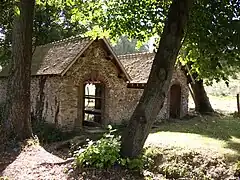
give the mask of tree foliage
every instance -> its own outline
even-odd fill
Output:
[[[134,53],[141,52],[145,52],[149,51],[149,48],[147,44],[142,45],[141,47],[137,48],[137,40],[135,39],[129,40],[127,36],[121,36],[115,45],[113,45],[113,48],[116,53],[116,54],[120,55]]]
[[[192,72],[197,72],[200,78],[205,78],[210,83],[214,80],[218,81],[222,79],[222,80],[227,81],[229,76],[234,74],[237,70],[240,63],[240,18],[240,0],[226,1],[219,1],[215,0],[213,1],[203,0],[201,1],[196,1],[194,5],[194,10],[192,13],[188,27],[188,31],[185,38],[184,47],[182,51],[184,53],[183,58],[183,62],[190,62],[192,67],[191,68]]]
[[[0,5],[1,16],[0,19],[0,64],[5,64],[6,62],[5,60],[10,58],[11,53],[10,52],[9,47],[10,49],[11,34],[12,30],[13,14],[14,16],[13,9],[13,2],[8,0],[3,0]]]
[[[81,5],[80,2],[77,4],[72,2],[68,0],[59,1],[55,0],[37,0],[35,7],[34,25],[33,30],[33,45],[35,46],[45,44],[50,42],[59,40],[80,34],[84,34],[88,29],[86,28],[91,26],[86,23],[79,22],[76,18],[74,19],[76,15],[76,6],[79,11],[87,5],[86,3]],[[14,10],[13,1],[5,0],[0,5],[0,9],[3,13],[0,19],[0,64],[5,65],[10,58],[11,54],[12,34],[12,30],[13,14]]]
[[[70,0],[59,1],[51,0],[37,0],[35,6],[34,27],[33,42],[34,46],[42,45],[50,42],[60,40],[71,36],[80,35],[84,36],[85,35],[95,37],[100,35],[101,36],[105,35],[101,29],[96,25],[99,25],[99,18],[104,17],[100,15],[103,13],[102,5],[104,4],[91,1],[85,2]],[[10,59],[11,51],[11,44],[12,22],[13,13],[12,15],[13,4],[11,2],[11,1],[7,1],[1,5],[0,8],[4,9],[4,14],[5,18],[0,19],[1,24],[0,27],[2,36],[0,38],[0,63],[4,65],[9,61],[6,60]],[[130,40],[126,37],[122,36],[119,33],[120,38],[116,41],[114,47],[118,54],[131,53],[135,52],[139,52],[147,50],[146,45],[142,45],[140,48],[136,48],[137,44],[137,40]]]
[[[154,0],[131,1],[123,0],[91,0],[87,1],[71,0],[65,0],[61,1],[53,0],[37,0],[36,5],[34,25],[34,41],[35,45],[39,45],[58,40],[74,35],[86,33],[87,36],[95,37],[98,36],[108,36],[115,41],[125,34],[131,39],[136,38],[140,42],[146,42],[152,37],[161,37],[163,26],[171,1],[167,0],[160,1]],[[240,24],[240,0],[223,1],[213,0],[196,0],[194,3],[193,11],[189,20],[188,27],[183,46],[179,59],[183,64],[191,61],[191,72],[197,72],[200,78],[206,78],[210,84],[214,80],[223,80],[227,81],[229,76],[237,72],[239,64]],[[9,49],[11,38],[11,28],[12,16],[11,1],[4,0],[0,6],[0,10],[4,9],[3,13],[0,19],[0,31],[4,36],[0,36],[0,55],[1,59],[6,59],[10,54]]]
[[[240,0],[223,1],[215,0],[196,0],[188,24],[188,30],[185,35],[185,38],[179,59],[184,64],[191,62],[191,72],[197,72],[200,78],[206,78],[210,84],[214,80],[218,80],[222,79],[227,81],[228,77],[236,73],[239,65],[240,24]],[[162,1],[152,0],[135,1],[119,0],[110,0],[106,1],[98,0],[100,1],[95,1],[98,5],[93,9],[91,14],[88,10],[85,17],[89,21],[93,21],[105,32],[113,39],[117,39],[122,35],[126,35],[130,38],[135,38],[142,42],[146,42],[152,37],[160,37],[163,29],[163,22],[165,21],[168,9],[171,1],[166,0]],[[95,16],[94,12],[98,12]],[[97,16],[100,12],[101,16]]]

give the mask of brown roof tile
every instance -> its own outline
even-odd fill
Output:
[[[122,63],[127,72],[130,76],[132,80],[131,83],[146,83],[148,79],[152,65],[155,54],[153,53],[145,52],[143,53],[139,53],[122,55],[118,56],[118,57]]]
[[[36,75],[57,74],[61,74],[70,64],[77,56],[77,55],[82,53],[91,42],[91,40],[87,40],[85,39],[81,40],[77,39],[72,39],[74,40],[69,40],[58,43],[55,43],[36,48],[33,58],[32,65],[32,75]]]
[[[50,75],[61,74],[70,64],[77,56],[77,55],[82,53],[91,43],[92,41],[88,39],[82,39],[79,37],[73,37],[75,38],[71,38],[56,42],[36,47],[36,48],[33,55],[32,64],[32,75]],[[5,67],[1,73],[0,71],[0,76],[6,76],[8,75],[9,67]]]
[[[41,46],[36,47],[33,55],[32,64],[32,75],[53,75],[64,74],[68,69],[75,61],[77,57],[81,54],[90,46],[93,41],[94,40],[84,39],[80,37],[73,37]],[[108,41],[104,37],[102,41],[106,44],[108,49],[113,55],[117,65],[126,77],[126,80],[130,81],[134,83],[146,83],[150,72],[154,55],[153,53],[141,53],[122,55],[116,57],[115,54],[110,46]],[[0,73],[0,77],[3,76],[8,76],[8,67],[5,67]]]

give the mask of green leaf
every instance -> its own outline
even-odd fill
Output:
[[[16,16],[20,16],[20,11],[19,7],[15,5],[14,8],[14,15]]]

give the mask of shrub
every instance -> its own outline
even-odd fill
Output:
[[[0,176],[0,180],[9,180],[9,178],[7,177]]]
[[[103,136],[100,140],[93,142],[95,141],[88,141],[88,144],[81,148],[75,152],[76,165],[82,167],[87,167],[104,168],[108,168],[114,165],[119,162],[120,162],[120,136],[116,137],[112,134],[115,131],[111,129],[111,126],[109,126],[109,133],[104,134]]]
[[[236,177],[240,177],[240,161],[239,161],[235,164],[234,171],[234,176]]]
[[[170,164],[165,164],[165,165],[161,167],[161,171],[159,171],[167,177],[165,178],[171,178],[176,179],[181,177],[185,177],[187,174],[189,169],[186,167],[184,166],[187,166],[182,164],[176,163],[168,163]]]
[[[163,159],[163,153],[159,148],[155,147],[149,147],[145,148],[143,156],[144,160],[144,164],[145,168],[152,170],[155,170],[161,163],[162,165]]]
[[[78,150],[74,152],[74,156],[76,161],[75,166],[78,167],[88,167],[101,168],[99,169],[105,168],[109,168],[115,165],[118,165],[133,170],[140,170],[140,171],[146,168],[151,168],[156,166],[160,162],[158,157],[162,158],[162,152],[161,152],[155,148],[149,148],[145,149],[143,154],[136,158],[132,159],[126,158],[122,158],[120,155],[120,148],[121,144],[120,137],[113,134],[116,130],[112,130],[112,126],[109,126],[109,132],[103,135],[103,136],[100,140],[96,141],[88,141],[87,145],[84,146],[79,148]]]
[[[140,157],[132,159],[127,158],[127,159],[122,159],[122,162],[125,160],[127,162],[125,163],[121,163],[121,165],[126,167],[127,168],[131,170],[137,170],[141,171],[143,170],[145,166],[144,166],[146,162],[143,156],[140,156]]]
[[[110,129],[109,133],[105,134],[100,140],[96,141],[89,141],[88,144],[76,151],[75,156],[76,167],[91,167],[99,169],[109,168],[115,165],[121,166],[131,170],[135,170],[139,171],[143,173],[150,172],[147,178],[152,178],[151,173],[157,174],[163,177],[170,179],[201,179],[205,180],[212,179],[226,179],[232,175],[232,171],[230,170],[228,166],[223,159],[216,157],[210,157],[194,151],[190,150],[171,148],[164,149],[157,147],[149,147],[144,149],[143,153],[138,157],[133,159],[125,158],[120,157],[120,136],[113,135],[113,130]],[[236,165],[235,176],[239,177],[240,171],[240,160]]]

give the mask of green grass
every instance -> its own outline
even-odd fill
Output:
[[[228,157],[234,158],[238,158],[240,153],[240,119],[231,117],[213,117],[207,116],[203,118],[198,117],[188,120],[181,120],[174,122],[169,122],[162,124],[155,128],[154,128],[152,133],[149,137],[147,142],[159,144],[166,146],[173,146],[201,150],[219,154]]]
[[[206,92],[207,90],[208,95],[219,96],[236,96],[237,92],[238,94],[240,89],[239,82],[240,84],[240,80],[239,75],[237,79],[234,79],[230,78],[229,87],[227,87],[224,81],[221,81],[217,83],[216,82],[214,83],[210,86],[205,86]]]
[[[235,96],[218,96],[208,95],[210,102],[212,106],[216,111],[226,114],[232,113],[236,111],[237,111],[237,101]],[[189,108],[195,108],[195,105],[191,96],[189,96]]]
[[[224,100],[235,101],[236,103],[236,97],[234,96],[219,96],[209,95],[207,96],[211,99],[209,100],[216,100],[214,99],[219,100]]]

